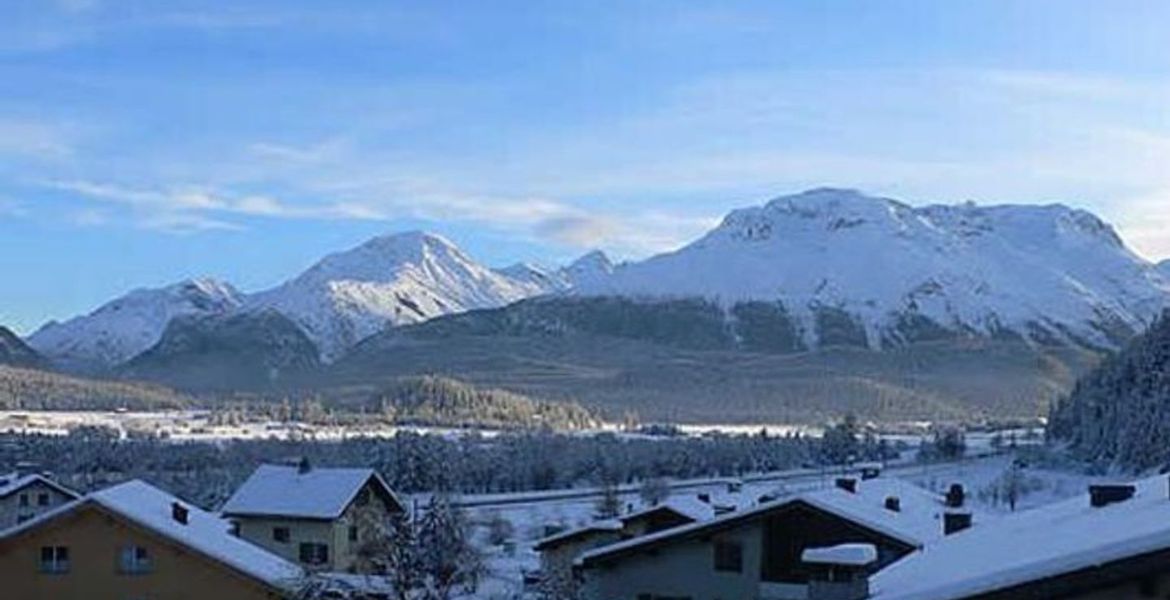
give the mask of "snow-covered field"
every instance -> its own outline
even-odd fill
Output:
[[[373,425],[369,426],[325,426],[294,422],[260,421],[227,425],[215,424],[209,411],[192,410],[159,412],[87,411],[0,411],[0,433],[63,435],[80,428],[98,427],[116,431],[122,438],[135,434],[150,434],[177,442],[193,441],[214,442],[233,440],[278,439],[309,439],[327,441],[364,437],[390,438],[403,431],[441,435],[465,435],[469,430],[437,427]],[[489,437],[499,432],[489,430],[477,430],[478,434]]]

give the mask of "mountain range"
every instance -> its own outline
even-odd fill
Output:
[[[483,265],[440,236],[419,232],[383,236],[324,258],[301,274],[270,290],[244,295],[227,284],[204,278],[132,293],[63,323],[49,323],[28,338],[28,345],[58,365],[156,380],[191,388],[373,386],[381,376],[440,373],[552,398],[578,398],[613,411],[629,406],[653,416],[711,420],[718,414],[721,381],[738,394],[734,420],[820,417],[817,401],[845,394],[862,403],[849,409],[867,414],[875,401],[899,416],[979,414],[1037,415],[1097,359],[1143,330],[1170,302],[1170,261],[1156,266],[1133,253],[1110,226],[1088,212],[1057,206],[910,206],[895,200],[826,187],[732,212],[709,234],[675,251],[618,265],[594,251],[561,269],[519,264],[495,270]],[[686,404],[706,404],[716,412],[701,415]],[[659,395],[670,389],[680,406],[669,406]]]

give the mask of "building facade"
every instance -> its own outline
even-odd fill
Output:
[[[144,599],[193,600],[212,598],[219,600],[270,600],[286,597],[300,577],[300,569],[228,534],[226,523],[140,482],[131,482],[62,506],[25,523],[0,537],[0,571],[3,575],[2,597],[24,600],[121,600]]]
[[[28,474],[12,473],[0,477],[0,531],[13,527],[78,498],[77,493],[40,474]]]
[[[357,573],[378,571],[376,565],[363,560],[362,549],[384,537],[390,529],[392,520],[406,514],[406,509],[378,474],[369,469],[332,469],[297,466],[262,465],[223,506],[222,514],[235,524],[239,536],[279,556],[313,570]]]

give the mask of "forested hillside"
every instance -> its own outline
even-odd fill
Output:
[[[1056,405],[1051,415],[1050,436],[1067,444],[1077,456],[1104,464],[1116,464],[1135,470],[1163,466],[1170,463],[1170,447],[1166,442],[1170,437],[1170,314],[1167,314],[1120,353],[1108,359],[1097,369],[1080,380],[1069,397]]]
[[[641,301],[622,298],[548,298],[523,301],[506,307],[438,318],[418,325],[395,328],[370,338],[341,360],[327,368],[316,385],[328,390],[426,374],[454,377],[477,386],[498,388],[549,400],[574,400],[613,419],[632,411],[644,419],[679,422],[727,422],[819,423],[851,412],[868,421],[975,420],[982,418],[1035,418],[1047,414],[1049,402],[1068,393],[1078,376],[1096,364],[1098,354],[1080,347],[1032,345],[1018,338],[989,339],[951,335],[929,336],[923,326],[915,342],[878,350],[867,347],[856,323],[827,309],[819,315],[821,337],[832,345],[807,349],[780,305],[755,302],[735,305],[728,313],[713,303],[696,300]]]
[[[598,420],[580,405],[573,402],[548,402],[497,389],[482,389],[448,378],[428,376],[405,379],[378,392],[374,398],[375,408],[396,423],[460,427],[469,426],[500,428],[523,428],[545,426],[557,429],[580,429],[595,425]]]
[[[0,366],[0,410],[111,410],[121,408],[140,410],[174,409],[187,406],[192,402],[189,398],[165,387],[131,382],[116,382],[87,379],[38,370]]]

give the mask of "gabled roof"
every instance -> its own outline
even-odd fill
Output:
[[[533,549],[539,552],[594,534],[611,533],[620,533],[624,526],[623,522],[617,519],[606,519],[597,521],[578,527],[566,530],[543,538],[537,541]]]
[[[231,524],[215,515],[194,507],[167,493],[141,481],[134,480],[93,493],[63,505],[0,534],[0,543],[12,540],[45,524],[89,506],[97,508],[165,538],[271,587],[286,588],[299,580],[305,574],[299,567],[230,533]],[[177,502],[187,509],[187,524],[174,520],[172,509]]]
[[[871,582],[874,600],[955,600],[1066,575],[1114,562],[1170,549],[1170,497],[1166,475],[1137,482],[1134,498],[1094,509],[1086,495],[1001,518],[993,524],[954,534],[911,555],[876,575]]]
[[[296,466],[260,465],[220,509],[225,516],[258,516],[329,520],[340,517],[366,483],[374,482],[375,491],[400,508],[404,508],[380,475],[371,468],[313,468],[303,471]]]
[[[0,475],[0,499],[7,497],[36,483],[41,483],[56,490],[65,495],[72,498],[78,498],[80,494],[68,488],[41,474],[30,474],[22,476],[16,473],[12,473],[5,475]]]
[[[632,512],[620,515],[610,519],[599,520],[543,538],[536,542],[533,550],[540,551],[595,533],[620,532],[632,522],[658,513],[667,512],[672,513],[690,522],[709,520],[713,517],[714,509],[710,504],[704,503],[691,496],[669,497],[660,504],[644,507]]]
[[[855,494],[835,487],[804,494],[799,497],[812,505],[914,546],[921,546],[944,537],[942,518],[945,508],[942,497],[907,481],[894,478],[882,477],[858,482]],[[886,498],[897,497],[901,509],[896,512],[885,507]]]
[[[702,502],[693,496],[687,495],[685,496],[671,496],[661,503],[653,506],[647,506],[626,514],[617,516],[624,524],[659,512],[669,512],[691,521],[702,521],[711,519],[714,515],[714,509],[710,504]]]
[[[586,566],[622,555],[692,537],[700,537],[714,532],[733,528],[756,519],[762,519],[803,505],[834,515],[913,548],[943,536],[941,515],[943,511],[941,498],[910,483],[894,479],[880,478],[858,482],[858,492],[853,493],[834,487],[761,504],[753,508],[730,513],[708,520],[685,525],[610,545],[583,554],[576,563]],[[901,510],[897,512],[886,509],[883,504],[888,496],[897,496],[901,503]]]

